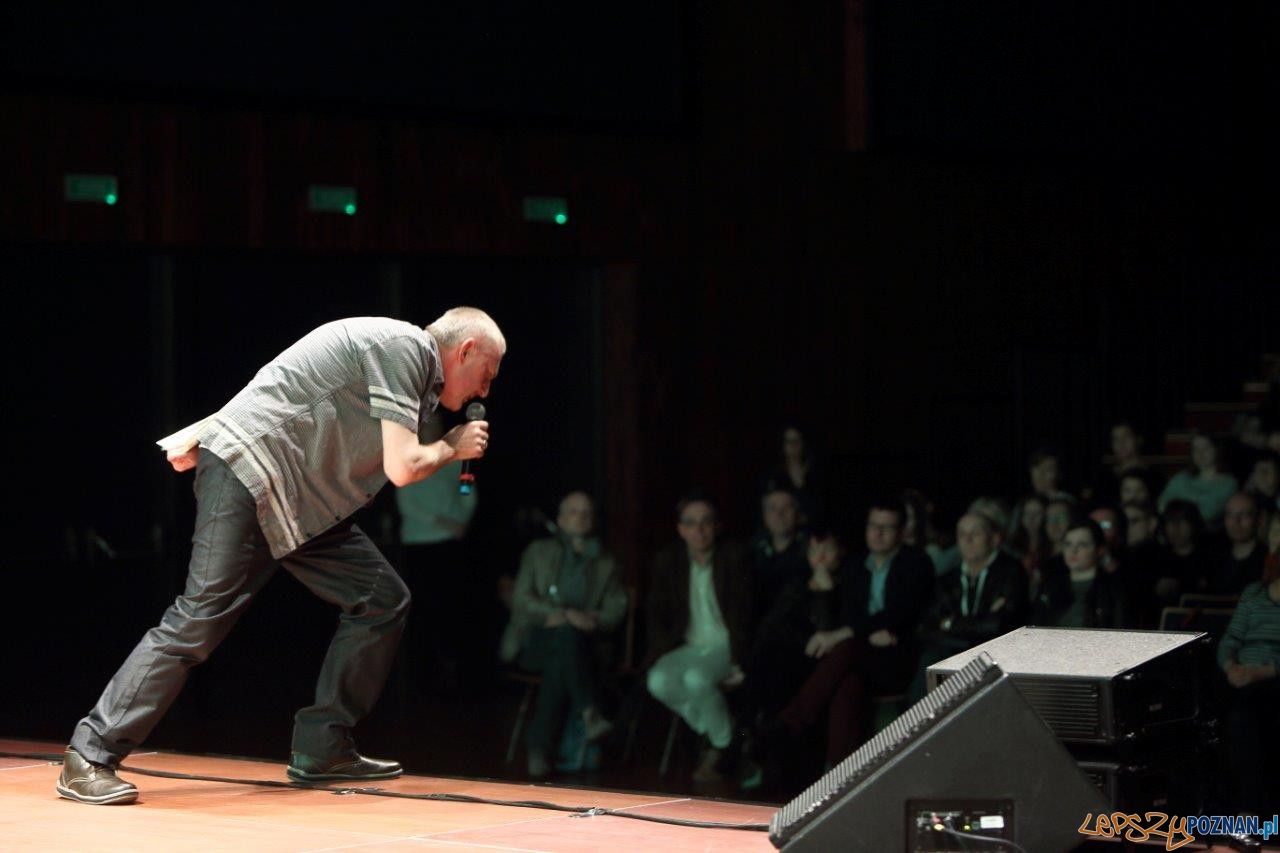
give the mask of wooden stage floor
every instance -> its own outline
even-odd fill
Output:
[[[120,773],[141,788],[138,804],[126,806],[87,806],[60,798],[53,788],[61,766],[48,760],[0,757],[0,851],[275,851],[565,851],[708,851],[775,851],[764,831],[676,826],[609,815],[580,816],[527,806],[412,799],[341,793],[341,785],[313,789],[289,785],[282,764],[257,760],[158,752],[134,754],[125,765],[156,772],[221,777],[226,781],[202,781]],[[680,820],[735,824],[768,824],[775,806],[698,798],[450,778],[408,776],[368,783],[385,791],[418,794],[449,794],[497,800],[542,801],[564,806],[591,807]],[[61,754],[62,744],[0,738],[0,753]],[[1146,845],[1084,843],[1077,849],[1110,853],[1165,849],[1153,840]],[[1215,845],[1212,853],[1234,853],[1229,846]],[[1206,850],[1202,841],[1181,849]],[[260,780],[279,784],[268,786],[252,784]]]
[[[60,766],[41,760],[0,758],[0,850],[81,851],[319,851],[323,850],[576,851],[774,851],[766,832],[674,826],[606,815],[583,817],[538,808],[337,794],[330,790],[186,780],[120,773],[140,788],[139,802],[130,806],[87,806],[59,798],[54,789]],[[690,798],[447,778],[408,776],[368,783],[391,792],[444,793],[503,800],[538,800],[564,805],[619,809],[638,814],[720,823],[767,824],[776,809],[770,806]],[[170,753],[137,753],[125,763],[141,769],[249,780],[287,781],[282,763]],[[0,739],[0,753],[60,753],[64,744]]]

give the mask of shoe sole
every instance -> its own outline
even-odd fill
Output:
[[[315,782],[326,781],[349,781],[380,780],[400,777],[404,773],[403,769],[381,773],[362,774],[358,775],[333,773],[329,774],[312,773],[289,766],[286,770],[286,774],[291,778],[297,781]]]
[[[60,796],[71,800],[88,804],[100,805],[125,804],[133,803],[139,797],[136,789],[117,792],[113,794],[91,797],[79,794],[59,783],[55,787]]]

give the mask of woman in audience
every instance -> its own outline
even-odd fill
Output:
[[[1230,765],[1229,777],[1235,784],[1234,799],[1228,806],[1228,812],[1260,814],[1280,800],[1280,789],[1275,772],[1280,753],[1274,733],[1276,720],[1280,717],[1280,681],[1276,678],[1280,663],[1280,518],[1274,518],[1268,528],[1268,553],[1262,580],[1248,585],[1243,592],[1226,632],[1219,645],[1217,659],[1231,689],[1227,713],[1227,742]]]
[[[842,578],[843,546],[838,537],[830,532],[815,530],[810,533],[807,547],[808,577],[789,579],[772,600],[754,633],[756,638],[749,658],[739,704],[742,719],[757,733],[768,728],[777,712],[796,694],[819,662],[806,654],[806,645],[816,632],[840,628],[841,604],[839,586]],[[758,740],[751,751],[752,766],[743,770],[742,787],[750,790],[762,784],[767,768],[771,776],[776,776],[780,755],[775,754],[777,745]]]
[[[1227,500],[1239,490],[1238,481],[1226,470],[1220,455],[1220,445],[1208,435],[1196,433],[1191,440],[1190,466],[1173,477],[1160,495],[1158,505],[1162,513],[1171,500],[1188,500],[1196,504],[1207,529],[1216,530],[1221,526],[1222,516]]]
[[[1156,586],[1158,605],[1162,607],[1177,604],[1180,592],[1202,592],[1207,585],[1211,570],[1210,559],[1202,544],[1204,524],[1197,506],[1190,501],[1174,500],[1169,503],[1161,515],[1160,533],[1165,549]]]
[[[1015,512],[1015,528],[1010,535],[1006,549],[1010,554],[1019,560],[1027,576],[1033,600],[1038,595],[1043,565],[1053,553],[1046,530],[1046,501],[1038,493],[1026,497],[1020,502]]]
[[[800,512],[799,527],[821,526],[824,522],[826,487],[824,472],[815,457],[814,449],[808,435],[798,425],[790,424],[782,429],[780,452],[774,463],[765,473],[761,480],[758,494],[765,494],[780,488],[790,492],[796,497]]]
[[[910,488],[903,492],[902,499],[907,515],[903,538],[904,544],[921,548],[928,554],[935,567],[935,572],[941,574],[946,570],[948,550],[950,543],[933,525],[934,507],[927,497],[918,489]]]
[[[1044,579],[1033,623],[1061,627],[1119,628],[1127,626],[1127,606],[1122,585],[1117,574],[1102,570],[1102,563],[1108,552],[1105,536],[1097,522],[1087,518],[1071,521],[1064,536],[1062,552],[1065,571],[1049,571]]]

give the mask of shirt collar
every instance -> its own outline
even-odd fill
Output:
[[[979,577],[989,569],[999,554],[999,549],[994,549],[983,565],[981,571],[977,573]],[[968,567],[966,563],[962,562],[961,566],[962,576],[969,576],[969,572],[966,571]]]
[[[896,556],[901,551],[901,545],[883,559],[883,560],[877,567],[875,555],[869,552],[864,564],[867,570],[873,573],[883,572],[888,570]]]

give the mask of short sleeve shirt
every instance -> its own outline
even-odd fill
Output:
[[[346,518],[368,503],[385,483],[380,420],[391,420],[416,433],[437,405],[444,380],[437,343],[423,328],[395,319],[367,317],[332,321],[309,333],[260,370],[253,380],[206,423],[200,434],[201,446],[225,460],[256,500],[259,521],[273,556],[278,559]]]

